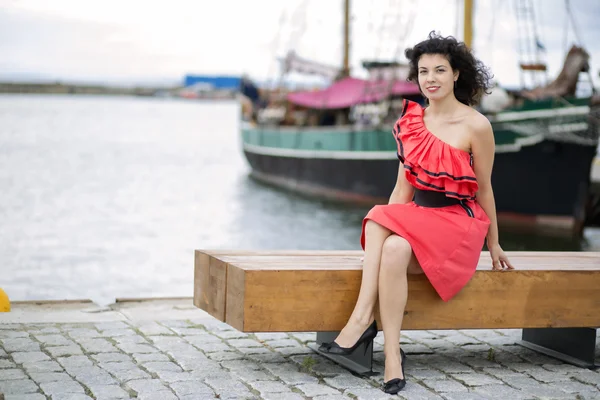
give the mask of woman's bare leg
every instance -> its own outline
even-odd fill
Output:
[[[346,325],[335,340],[338,345],[342,347],[350,347],[354,345],[369,325],[374,319],[374,309],[378,296],[379,272],[381,257],[381,250],[384,242],[393,232],[371,220],[368,220],[365,227],[365,251],[362,274],[362,278],[360,290],[356,305]]]
[[[408,294],[407,273],[423,273],[412,251],[410,244],[402,237],[395,235],[391,235],[385,241],[382,248],[381,263],[379,277],[379,308],[384,336],[384,344],[385,366],[384,382],[397,378],[404,378],[401,370],[400,341],[400,332]]]

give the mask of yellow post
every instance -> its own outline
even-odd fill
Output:
[[[463,39],[466,45],[470,48],[472,47],[472,38],[473,34],[472,23],[472,16],[473,0],[464,0],[464,6],[463,29]]]
[[[11,308],[10,305],[10,301],[7,294],[5,293],[3,289],[0,288],[0,312],[10,312]]]

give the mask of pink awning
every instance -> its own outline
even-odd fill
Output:
[[[398,81],[394,83],[390,92],[389,85],[391,83],[385,81],[377,82],[348,77],[334,83],[330,86],[323,90],[315,91],[307,91],[291,93],[287,96],[288,101],[301,106],[319,109],[333,109],[346,108],[358,104],[380,101],[389,93],[393,95],[413,95],[421,93],[417,85],[409,82]]]

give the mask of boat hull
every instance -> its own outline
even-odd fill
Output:
[[[502,226],[515,226],[555,232],[577,233],[581,231],[586,217],[586,205],[590,188],[590,169],[596,153],[596,147],[549,141],[543,141],[534,145],[525,147],[517,152],[498,153],[495,157],[492,179],[499,222]],[[304,195],[328,200],[369,206],[386,203],[396,182],[400,162],[393,153],[386,159],[353,159],[311,158],[263,154],[247,149],[243,152],[251,167],[251,176],[259,181]]]
[[[597,106],[590,108],[583,99],[569,107],[558,105],[553,101],[539,102],[519,110],[496,114],[490,118],[495,136],[496,150],[492,178],[499,224],[558,232],[581,233],[585,222],[590,189],[590,173],[597,150],[600,111]],[[396,182],[399,166],[396,150],[396,143],[391,133],[391,127],[379,129],[363,129],[337,126],[333,127],[273,128],[245,126],[242,130],[243,150],[252,170],[251,175],[261,181],[303,194],[331,200],[369,205],[386,203]]]

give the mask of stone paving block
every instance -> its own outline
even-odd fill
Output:
[[[312,383],[318,383],[318,379],[315,377],[302,372],[299,372],[295,365],[285,364],[265,364],[262,366],[285,383],[289,385],[294,385]]]
[[[149,372],[154,373],[166,371],[171,372],[183,372],[181,367],[174,363],[169,361],[170,362],[148,362],[141,365]]]
[[[210,377],[205,379],[205,383],[210,387],[222,398],[237,398],[252,397],[253,395],[245,385],[241,382],[230,378],[226,379]]]
[[[17,364],[32,363],[36,363],[42,361],[50,361],[50,358],[45,353],[38,351],[31,352],[16,352],[12,354],[13,361]]]
[[[300,346],[300,344],[297,340],[291,339],[281,339],[279,340],[274,340],[264,341],[263,343],[266,345],[271,347],[275,349],[286,347],[295,347]]]
[[[577,373],[570,374],[570,376],[576,380],[586,383],[594,385],[600,387],[600,370],[595,371],[591,371],[586,369],[582,369]]]
[[[246,338],[251,336],[247,334],[236,330],[231,330],[233,331],[218,331],[211,333],[214,335],[222,339],[233,339]]]
[[[150,338],[157,349],[164,351],[194,351],[196,350],[190,342],[183,338],[178,336],[154,336]]]
[[[1,348],[0,349],[0,359],[4,358],[8,358],[8,354]]]
[[[464,385],[454,380],[450,379],[426,379],[422,381],[424,385],[432,389],[437,392],[443,393],[450,392],[468,392],[468,388]]]
[[[270,354],[274,352],[274,351],[266,347],[253,347],[249,348],[237,348],[236,350],[241,353],[245,355],[266,354]]]
[[[168,389],[160,380],[156,379],[142,379],[140,380],[133,380],[126,383],[126,386],[139,394],[144,393],[149,393],[168,390]]]
[[[407,384],[399,394],[405,399],[416,400],[444,400],[443,397],[426,388],[418,383],[414,382],[407,381]],[[383,384],[381,381],[381,387]]]
[[[512,376],[523,376],[523,375],[510,369],[500,366],[501,367],[493,368],[488,368],[486,367],[481,369],[481,372],[495,377],[501,379],[503,379],[503,377]]]
[[[157,322],[162,325],[166,327],[173,328],[181,328],[192,327],[193,323],[189,322],[185,320],[158,320]]]
[[[202,355],[202,357],[198,357],[192,356],[193,357],[172,356],[178,365],[182,367],[184,371],[189,371],[201,369],[212,368],[220,368],[218,363],[209,359]]]
[[[19,380],[0,380],[0,393],[9,394],[21,394],[34,393],[39,389],[36,383],[29,379],[21,379]]]
[[[124,352],[129,354],[140,353],[154,353],[159,350],[147,344],[125,343],[120,343],[116,346]]]
[[[281,393],[266,393],[261,396],[263,400],[283,400],[281,396]],[[285,396],[285,400],[305,400],[305,397],[299,394],[295,393],[286,393]]]
[[[169,357],[167,355],[160,353],[141,353],[139,354],[133,354],[132,356],[134,360],[138,363],[142,363],[152,361],[170,361]],[[130,359],[130,357],[127,358]]]
[[[12,361],[5,359],[0,359],[0,369],[13,368],[17,367],[16,366]]]
[[[242,359],[243,360],[224,361],[220,363],[221,366],[231,371],[244,370],[258,370],[262,368],[260,364],[253,361],[252,360]]]
[[[116,377],[119,382],[124,383],[134,380],[138,380],[151,379],[152,377],[146,372],[138,368],[134,369],[131,369],[120,371]]]
[[[68,357],[60,357],[56,360],[66,369],[74,369],[82,367],[89,366],[93,365],[92,361],[86,356],[72,356]]]
[[[31,393],[29,394],[14,394],[16,395],[7,394],[4,400],[46,400],[46,396],[43,395],[39,393]],[[0,396],[0,400],[3,398],[1,397]]]
[[[197,343],[193,343],[194,346],[206,353],[222,352],[235,350],[234,349],[225,343],[221,342],[215,343],[214,342],[208,343],[199,343],[195,342]],[[262,348],[260,348],[255,347],[250,349],[257,349],[262,350]]]
[[[29,338],[30,334],[28,332],[18,331],[4,330],[0,330],[0,339],[4,339],[25,338]]]
[[[243,359],[244,357],[245,356],[237,352],[229,351],[221,351],[223,352],[219,352],[211,353],[207,354],[207,357],[215,361],[222,361],[239,359]]]
[[[176,327],[175,328],[171,328],[171,330],[180,336],[190,336],[203,335],[207,335],[209,334],[205,329],[197,328],[180,327],[180,328]]]
[[[303,346],[300,346],[296,347],[289,347],[281,348],[277,349],[277,352],[285,357],[287,356],[298,355],[308,354],[309,355],[314,354],[314,351],[308,347]]]
[[[29,338],[10,338],[1,340],[0,341],[2,344],[5,351],[9,353],[20,352],[40,352],[40,344]]]
[[[150,344],[150,342],[143,336],[139,335],[135,334],[137,335],[132,335],[116,336],[110,337],[111,342],[115,343],[116,345],[121,344]]]
[[[58,334],[47,335],[37,334],[33,336],[39,341],[47,346],[62,346],[75,345],[75,342],[69,339],[68,340],[65,336]]]
[[[84,390],[83,386],[74,380],[66,381],[47,382],[39,384],[41,388],[46,395],[53,396],[59,398],[66,397],[65,394],[79,393],[84,394]]]
[[[146,392],[139,394],[137,398],[140,400],[178,400],[177,397],[171,391],[163,390],[164,391],[154,392]]]
[[[130,397],[129,393],[117,385],[89,385],[88,387],[95,399],[129,399]]]
[[[313,400],[348,400],[352,398],[341,394],[336,394],[338,395],[326,395],[316,396],[311,399]]]
[[[63,372],[33,372],[28,374],[37,384],[51,382],[67,381],[71,381],[73,379],[69,375]]]
[[[357,400],[385,400],[398,399],[399,397],[395,395],[391,395],[387,394],[380,389],[372,387],[373,388],[356,388],[346,389],[345,394],[353,397]]]
[[[74,344],[69,346],[52,346],[46,348],[46,352],[50,353],[50,355],[54,358],[65,356],[82,355],[83,353],[82,349],[77,345]]]
[[[287,361],[281,354],[274,352],[267,353],[261,353],[248,355],[246,358],[262,364],[265,363],[284,363]]]
[[[490,400],[488,396],[484,396],[484,395],[472,392],[465,393],[461,392],[457,393],[445,393],[443,397],[447,400]],[[507,400],[509,399],[504,399]]]
[[[24,372],[20,369],[1,369],[0,372],[0,381],[15,380],[27,379],[27,377]]]
[[[107,322],[97,323],[94,325],[95,329],[101,332],[103,332],[109,330],[115,330],[130,329],[131,327],[132,326],[127,323],[122,321],[110,321],[112,322]]]
[[[261,370],[242,369],[238,370],[235,370],[230,373],[235,376],[241,380],[247,383],[258,381],[273,381],[278,379],[275,376],[268,372]]]
[[[213,395],[203,395],[197,394],[199,395],[193,394],[189,395],[179,396],[179,400],[211,400],[218,399]]]
[[[434,350],[427,346],[426,345],[417,343],[414,344],[410,343],[412,344],[407,344],[402,346],[402,347],[406,354],[434,354]]]
[[[435,364],[436,368],[447,374],[456,373],[474,373],[475,371],[470,367],[464,364],[458,362],[450,361],[442,361]],[[407,366],[409,365],[410,359],[407,359]]]
[[[75,376],[76,380],[83,384],[87,386],[115,385],[119,384],[110,374],[105,371],[98,369],[98,372],[92,373],[81,373]]]
[[[25,328],[20,324],[16,323],[8,323],[6,324],[0,324],[0,331],[5,330],[21,330]]]
[[[477,357],[462,357],[458,360],[462,363],[474,369],[493,368],[497,368],[502,366],[495,362],[490,361],[482,356]]]
[[[543,370],[534,370],[530,371],[527,371],[528,376],[529,375],[538,381],[546,383],[565,381],[570,380],[570,378],[567,374],[554,372]]]
[[[290,391],[289,387],[280,382],[272,381],[256,381],[249,384],[254,389],[258,391],[262,394],[265,393],[281,393]]]
[[[175,333],[166,327],[152,321],[146,322],[136,325],[136,328],[143,334],[148,336],[155,335],[174,335]]]
[[[156,374],[160,380],[169,384],[176,382],[194,381],[198,381],[198,376],[190,372],[183,372],[161,371],[157,371]]]
[[[590,392],[595,391],[600,399],[600,390],[596,386],[592,385],[586,384],[572,380],[568,381],[563,381],[554,383],[549,385],[550,388],[553,388],[558,391],[563,392],[575,394],[580,393]]]
[[[64,368],[55,361],[49,360],[51,361],[45,361],[26,363],[23,364],[23,368],[29,373],[40,372],[63,372]]]
[[[256,340],[244,338],[245,339],[231,339],[226,342],[230,345],[237,348],[238,347],[261,347],[265,346],[260,342]]]
[[[102,331],[103,336],[107,338],[127,337],[131,337],[139,335],[138,334],[138,333],[132,329],[113,329],[111,330],[106,330]]]
[[[459,332],[448,336],[444,337],[444,340],[453,344],[457,346],[474,345],[481,344],[481,341],[479,339],[465,335]]]
[[[426,379],[446,379],[447,375],[439,371],[432,369],[407,369],[406,374],[411,377],[415,379],[421,380]]]
[[[100,353],[91,355],[90,357],[100,363],[107,362],[118,362],[131,361],[131,357],[125,354],[121,353],[115,353]]]
[[[95,329],[85,328],[76,328],[74,329],[70,329],[67,331],[69,336],[77,341],[77,340],[82,339],[97,338],[102,336],[102,335],[99,331]]]
[[[79,343],[86,353],[101,353],[114,352],[118,352],[117,348],[116,348],[109,342],[103,338],[99,338],[95,339],[90,339],[80,340]]]
[[[372,388],[372,385],[367,380],[348,374],[343,374],[333,377],[326,377],[323,379],[325,383],[334,388],[341,390],[356,388]]]
[[[502,384],[503,382],[497,379],[482,373],[468,373],[464,374],[452,374],[451,376],[458,381],[463,383],[468,386],[479,386],[497,384]]]
[[[195,381],[181,381],[170,384],[170,386],[174,391],[176,395],[180,397],[188,395],[211,396],[215,397],[215,392],[208,386],[201,382]]]

